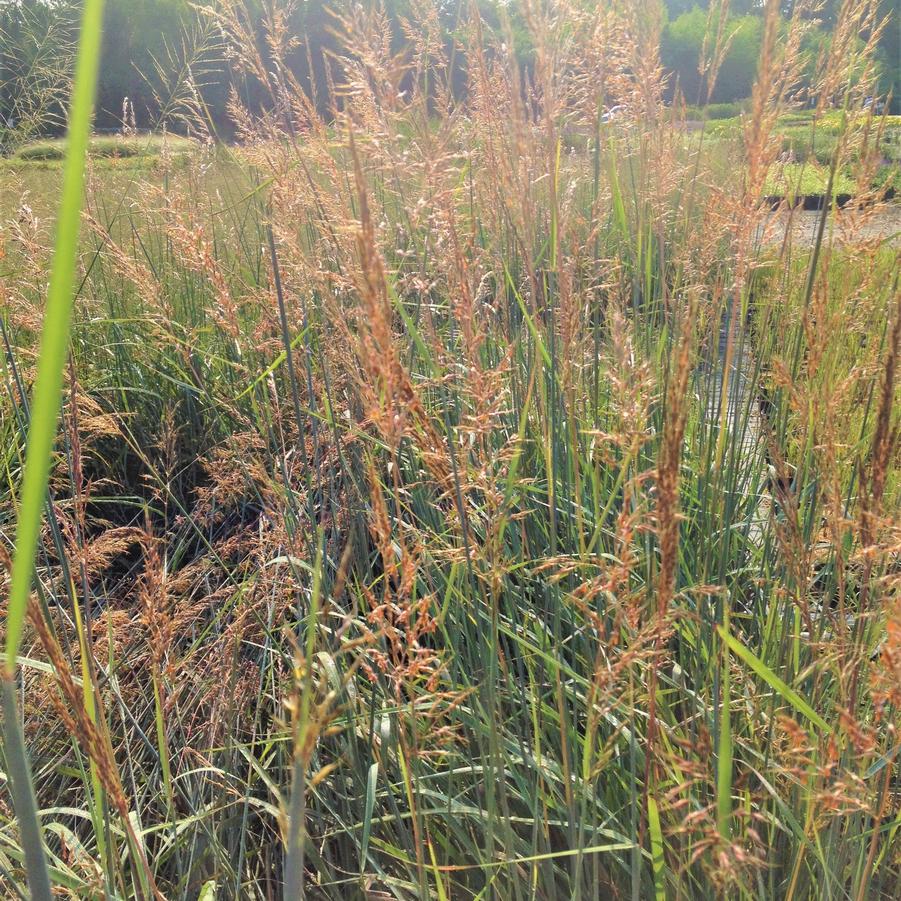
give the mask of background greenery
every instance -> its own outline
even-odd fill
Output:
[[[215,36],[199,24],[195,5],[187,0],[107,0],[96,122],[99,128],[119,128],[123,123],[123,104],[126,97],[133,107],[135,124],[144,129],[157,123],[166,105],[175,71],[191,62],[192,87],[203,99],[216,126],[227,137],[233,127],[227,114],[227,84],[236,83],[250,107],[264,105],[264,95],[252,80],[237,78],[233,64],[214,51]],[[53,125],[45,108],[38,112],[22,108],[22,98],[34,95],[26,89],[32,79],[47,81],[53,76],[42,70],[64,67],[70,55],[79,8],[79,0],[19,0],[0,7],[0,116]],[[708,101],[704,79],[698,74],[698,62],[706,35],[717,29],[704,0],[665,0],[661,7],[666,21],[661,36],[661,60],[668,74],[670,97],[677,87],[688,104]],[[731,41],[710,99],[716,105],[747,99],[755,78],[762,36],[762,5],[754,0],[731,2],[725,30]],[[284,54],[286,63],[306,87],[310,85],[310,61],[314,81],[325,84],[328,53],[335,53],[334,19],[327,9],[342,6],[323,0],[304,0],[291,6],[287,25],[299,41]],[[901,20],[894,0],[881,0],[880,13],[889,20],[880,40],[878,55],[880,94],[893,96],[893,110],[901,112]],[[477,0],[486,25],[497,27],[508,17],[518,57],[528,69],[535,49],[518,3]],[[804,43],[812,62],[827,42],[841,2],[826,0],[817,16],[819,23]],[[399,49],[403,42],[402,21],[410,16],[409,0],[385,0],[384,5],[393,45]],[[439,5],[439,19],[448,41],[468,3],[449,0]],[[260,37],[266,29],[266,3],[254,0],[246,7]],[[54,108],[56,127],[62,127],[62,94],[44,101]],[[453,87],[459,95],[466,91],[466,73],[458,69]],[[791,15],[793,0],[784,0],[783,15]],[[195,58],[191,55],[202,42],[204,50]],[[713,116],[727,114],[714,108]]]

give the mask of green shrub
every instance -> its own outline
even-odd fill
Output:
[[[55,141],[45,141],[31,144],[18,150],[14,155],[14,158],[23,161],[62,161],[65,157],[65,146],[63,142]]]
[[[896,165],[892,166],[883,166],[877,172],[872,182],[872,187],[884,191],[891,191],[897,194],[901,193],[901,167]]]
[[[828,186],[829,172],[828,168],[817,163],[809,161],[802,163],[787,163],[774,169],[771,173],[766,185],[766,193],[772,195],[803,196],[824,194]],[[833,188],[835,194],[854,194],[858,188],[853,176],[841,170],[836,176]]]
[[[713,103],[706,106],[704,110],[708,119],[713,120],[722,120],[734,118],[740,116],[745,110],[747,105],[747,101],[737,101],[725,103]]]
[[[92,137],[88,150],[89,158],[106,160],[154,158],[160,155],[166,147],[171,153],[180,154],[188,153],[196,147],[196,142],[179,136],[141,135],[127,136],[117,135]],[[24,162],[60,162],[65,159],[67,144],[64,139],[49,139],[31,143],[17,150],[12,156],[13,160]]]

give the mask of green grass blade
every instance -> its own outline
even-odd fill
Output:
[[[665,901],[666,897],[665,882],[665,870],[663,837],[658,807],[655,799],[648,796],[648,824],[650,837],[656,901]]]
[[[360,874],[364,873],[371,832],[372,818],[374,808],[379,765],[375,761],[369,768],[367,780],[362,837],[360,852]]]
[[[782,680],[765,664],[740,643],[736,638],[725,631],[721,626],[717,626],[717,630],[730,649],[758,675],[766,682],[788,703],[828,735],[833,731],[826,721],[814,711],[802,697]]]
[[[722,697],[717,762],[717,819],[718,831],[723,838],[728,840],[730,822],[732,811],[732,787],[733,753],[731,726],[731,689],[728,652],[723,657],[721,693]],[[728,614],[725,621],[728,627]]]
[[[59,411],[63,374],[68,345],[83,196],[85,158],[90,135],[93,104],[99,61],[103,0],[85,0],[68,135],[67,150],[49,289],[45,311],[37,373],[33,396],[25,468],[23,479],[7,619],[6,668],[13,671],[21,638],[30,590]]]
[[[11,795],[21,834],[21,840],[25,853],[25,864],[31,898],[35,901],[51,901],[52,896],[50,882],[37,813],[37,807],[23,733],[18,716],[15,681],[5,673],[2,682],[3,738],[3,748],[9,773]]]
[[[36,382],[34,388],[6,624],[6,658],[3,675],[4,748],[9,765],[13,802],[22,836],[30,895],[37,901],[51,901],[50,879],[43,847],[32,778],[17,708],[14,674],[29,599],[58,416],[64,368],[67,351],[79,238],[85,164],[100,55],[103,0],[85,0],[69,125],[69,136],[50,282],[44,319]]]

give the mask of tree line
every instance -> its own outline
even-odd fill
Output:
[[[266,102],[251,83],[243,85],[226,53],[221,53],[215,23],[190,0],[106,0],[105,25],[96,124],[101,129],[154,127],[171,110],[186,103],[203,114],[217,131],[229,131],[228,90],[235,84],[251,107]],[[68,75],[77,28],[79,0],[6,0],[0,4],[0,126],[16,123],[27,133],[62,128]],[[730,0],[724,30],[729,45],[711,93],[697,65],[721,4],[702,0],[664,0],[660,61],[667,72],[670,97],[679,96],[688,104],[730,104],[748,97],[754,82],[763,33],[763,0]],[[289,32],[297,38],[287,57],[296,77],[307,86],[328,82],[328,54],[336,49],[334,11],[346,6],[349,0],[298,0],[283,4]],[[901,23],[894,0],[883,0],[882,9],[887,20],[879,43],[880,92],[901,101]],[[519,0],[476,0],[487,27],[500,27],[502,19],[513,33],[515,50],[525,70],[531,65],[533,49]],[[805,47],[812,62],[829,39],[842,0],[827,0],[818,10]],[[402,25],[410,0],[381,0],[392,28],[391,39],[400,51],[404,42]],[[273,8],[273,0],[245,0],[246,10],[264,45],[265,20]],[[442,26],[449,42],[462,7],[472,0],[442,0],[439,5]],[[465,92],[465,74],[454,73],[454,91]],[[781,13],[787,18],[794,10],[795,0],[783,0]]]

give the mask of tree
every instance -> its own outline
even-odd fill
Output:
[[[156,114],[155,94],[160,85],[155,62],[165,62],[170,50],[180,44],[186,27],[194,14],[187,0],[105,0],[103,55],[97,103],[97,122],[101,127],[121,125],[124,99],[128,98],[133,109],[137,126],[148,126],[154,122]]]
[[[709,19],[708,12],[695,5],[691,10],[680,15],[665,27],[661,40],[661,57],[663,64],[677,80],[683,95],[689,102],[702,102],[706,100],[707,84],[699,71],[699,64],[708,31],[715,33],[715,25]],[[711,99],[715,102],[728,102],[748,97],[754,83],[762,38],[762,19],[756,15],[745,15],[728,20],[725,34],[729,43],[727,52],[720,68]]]
[[[892,112],[897,113],[901,112],[901,12],[898,7],[897,0],[880,0],[880,16],[886,20],[880,40],[878,53],[882,68],[879,90],[884,95],[892,94]]]

